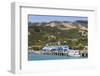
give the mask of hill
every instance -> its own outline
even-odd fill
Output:
[[[88,41],[87,37],[88,33],[87,35],[88,31],[88,22],[86,21],[77,21],[73,22],[63,21],[50,21],[50,22],[32,23],[28,23],[28,46],[33,47],[33,49],[37,49],[36,50],[40,49],[47,44],[50,45],[63,45],[67,44],[70,48],[75,49],[80,49],[80,45],[84,47],[85,46],[87,46],[87,41]]]

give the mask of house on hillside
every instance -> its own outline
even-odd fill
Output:
[[[44,46],[42,49],[42,51],[47,52],[60,52],[65,53],[63,52],[69,51],[69,47],[66,45],[56,45],[54,46]]]

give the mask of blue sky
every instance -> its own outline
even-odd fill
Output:
[[[39,15],[29,15],[28,18],[28,22],[43,22],[56,21],[73,21],[71,22],[78,20],[85,20],[85,21],[89,19],[87,17],[75,16],[53,16]]]

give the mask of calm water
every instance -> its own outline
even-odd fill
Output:
[[[87,57],[73,57],[63,56],[51,55],[40,55],[32,53],[28,53],[28,59],[29,61],[36,60],[52,60],[65,59],[82,59]]]

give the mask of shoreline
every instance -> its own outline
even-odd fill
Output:
[[[69,52],[44,52],[45,51],[39,50],[40,51],[29,50],[28,53],[31,53],[39,55],[50,55],[55,56],[53,55],[58,56],[64,56],[69,57],[67,56],[76,57],[88,57],[88,53],[86,52],[79,53],[79,52],[78,53],[72,52],[70,52],[70,51],[80,51],[78,50],[70,50]]]

